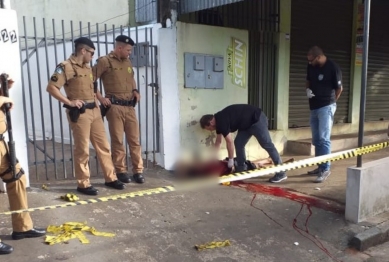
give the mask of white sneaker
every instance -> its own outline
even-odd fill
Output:
[[[315,180],[314,182],[317,183],[322,183],[324,181],[330,176],[331,172],[332,171],[328,170],[326,171],[321,171],[318,176]]]

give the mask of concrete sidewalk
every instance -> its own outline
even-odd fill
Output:
[[[82,244],[76,239],[60,244],[50,246],[44,243],[44,238],[14,241],[10,239],[11,223],[9,216],[0,216],[0,236],[4,242],[13,245],[15,250],[11,255],[1,256],[1,261],[116,261],[251,261],[371,261],[387,261],[389,256],[389,246],[384,246],[379,252],[375,249],[359,252],[348,248],[349,241],[355,234],[383,224],[389,219],[384,214],[378,218],[358,225],[348,223],[341,212],[345,202],[346,168],[356,164],[356,157],[333,163],[332,174],[325,183],[319,184],[312,183],[314,177],[306,175],[307,168],[287,172],[288,179],[278,184],[271,184],[266,181],[270,176],[252,179],[233,186],[217,186],[211,189],[202,189],[184,192],[177,192],[43,211],[36,211],[31,214],[36,226],[59,225],[66,222],[86,222],[100,231],[113,232],[117,235],[112,238],[98,237],[85,233],[86,237],[90,240],[90,244]],[[29,207],[60,204],[64,203],[58,196],[68,193],[77,193],[81,199],[94,198],[78,194],[75,190],[75,180],[47,181],[36,182],[32,177],[29,198]],[[146,170],[147,183],[142,185],[132,184],[122,191],[111,190],[105,187],[101,178],[93,178],[92,182],[100,191],[100,196],[124,193],[173,184],[174,180],[168,172],[156,167]],[[232,246],[199,251],[194,250],[194,246],[212,241],[221,241],[229,239]],[[363,156],[363,162],[389,156],[389,149],[373,153]],[[6,195],[0,194],[0,203],[8,203]],[[308,158],[305,156],[293,156],[296,160]],[[41,190],[42,184],[46,184],[50,190]],[[8,210],[7,205],[1,205],[0,211]]]
[[[347,167],[356,167],[357,157],[332,162],[331,169],[331,175],[324,183],[314,183],[315,176],[306,173],[316,167],[303,168],[286,172],[289,178],[276,185],[277,186],[319,198],[324,200],[328,200],[327,204],[334,206],[345,206],[347,175]],[[358,224],[358,225],[349,223],[350,227],[350,235],[356,236],[350,240],[349,245],[363,251],[371,247],[389,240],[389,212],[385,212],[369,219]],[[362,156],[362,164],[389,156],[389,148],[388,148]],[[306,159],[311,157],[304,156],[288,155],[282,155],[283,158],[293,157],[297,160]],[[262,183],[266,183],[267,179],[263,178],[250,179],[250,182]]]
[[[280,187],[292,189],[305,194],[331,200],[345,205],[346,190],[347,170],[348,167],[356,166],[357,158],[355,157],[333,162],[331,163],[331,176],[323,183],[313,183],[315,176],[306,174],[308,171],[316,168],[316,166],[288,171],[287,173],[288,179],[276,185]],[[389,148],[388,148],[368,154],[362,156],[362,164],[371,161],[387,157],[389,156]],[[308,156],[288,155],[287,154],[282,156],[283,160],[292,157],[298,160],[312,158]],[[249,181],[266,182],[268,178],[256,178]]]

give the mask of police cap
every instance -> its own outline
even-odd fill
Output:
[[[78,44],[82,44],[86,45],[91,48],[95,49],[95,47],[92,41],[88,38],[84,37],[81,37],[75,40],[74,41],[76,48]]]
[[[121,35],[117,36],[115,40],[118,42],[122,42],[128,44],[130,44],[132,46],[135,44],[133,40],[129,37],[125,35]]]

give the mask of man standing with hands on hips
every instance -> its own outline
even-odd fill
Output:
[[[93,68],[93,72],[95,81],[99,78],[101,78],[104,88],[105,97],[97,90],[97,98],[104,107],[102,111],[106,111],[106,117],[108,121],[109,129],[111,140],[112,156],[118,179],[125,183],[130,183],[132,180],[128,173],[128,168],[126,162],[126,155],[123,138],[125,133],[129,146],[132,164],[133,180],[138,183],[144,183],[145,179],[143,176],[143,163],[139,138],[139,127],[135,109],[136,104],[140,99],[140,95],[135,83],[133,68],[129,56],[135,43],[130,37],[123,35],[118,35],[115,40],[115,48],[108,55],[98,58],[96,64]]]
[[[325,56],[321,48],[314,46],[309,50],[307,55],[308,63],[306,81],[306,92],[309,99],[310,115],[310,123],[312,135],[312,143],[315,147],[315,156],[319,156],[326,155],[331,153],[331,131],[334,119],[334,115],[336,110],[336,103],[340,96],[343,89],[342,84],[342,74],[338,65]],[[318,165],[316,169],[308,172],[308,174],[317,176],[314,182],[320,183],[326,180],[331,173],[330,168],[330,162],[326,162]]]

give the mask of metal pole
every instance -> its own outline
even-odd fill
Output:
[[[146,26],[145,31],[145,43],[144,49],[146,53],[145,55],[146,59],[145,70],[145,89],[146,97],[145,102],[146,110],[145,108],[146,124],[145,123],[146,132],[145,130],[146,148],[145,152],[146,158],[146,168],[148,168],[148,155],[149,151],[148,144],[149,141],[148,136],[148,124],[149,126],[148,119],[148,99],[149,101],[148,92],[148,86],[147,88],[148,82],[148,58],[149,60],[148,52],[149,48],[148,39],[148,29]]]
[[[73,178],[75,178],[75,174],[74,159],[73,141],[73,135],[72,131],[70,127],[70,124],[68,124],[69,136],[70,142],[71,164],[72,169],[72,174]],[[70,22],[71,34],[71,40],[72,54],[75,54],[76,50],[75,49],[75,45],[73,44],[74,38],[73,23],[72,19]],[[68,58],[65,55],[64,59]]]
[[[27,17],[23,16],[23,22],[25,41],[25,48],[27,63],[27,77],[28,81],[29,97],[30,101],[31,119],[33,136],[34,154],[34,161],[36,176],[37,180],[39,180],[38,168],[37,161],[37,150],[35,126],[35,117],[33,103],[33,97],[32,92],[33,94],[32,87],[31,78],[30,61],[28,52],[29,46],[27,39],[27,33],[26,18]]]
[[[41,122],[44,151],[45,170],[46,180],[49,180],[48,173],[48,167],[47,169],[48,163],[48,155],[47,157],[48,151],[47,153],[46,138],[45,125],[44,108],[43,104],[42,87],[41,89],[42,83],[40,73],[39,71],[37,75],[38,81],[38,92],[40,103],[39,102],[40,107],[41,117]],[[35,41],[36,57],[36,61],[38,70],[40,69],[39,50],[40,46],[39,48],[37,38],[36,22],[36,18],[34,16],[33,18],[34,35]]]
[[[370,16],[370,12],[371,0],[364,0],[364,25],[363,32],[364,30],[363,41],[363,48],[362,71],[361,93],[360,106],[359,130],[358,136],[358,147],[363,146],[364,124],[365,118],[366,96],[367,79],[368,59],[369,38]],[[362,167],[362,155],[357,157],[357,167]]]
[[[52,144],[54,163],[54,171],[56,180],[58,178],[57,161],[56,154],[55,135],[54,121],[53,112],[52,107],[53,109],[52,102],[52,96],[47,96],[49,97],[50,119],[51,126]],[[50,76],[50,70],[49,65],[50,65],[49,61],[48,48],[48,43],[46,29],[46,21],[44,17],[43,20],[43,26],[44,42],[44,46],[46,61],[47,78],[51,77]]]

